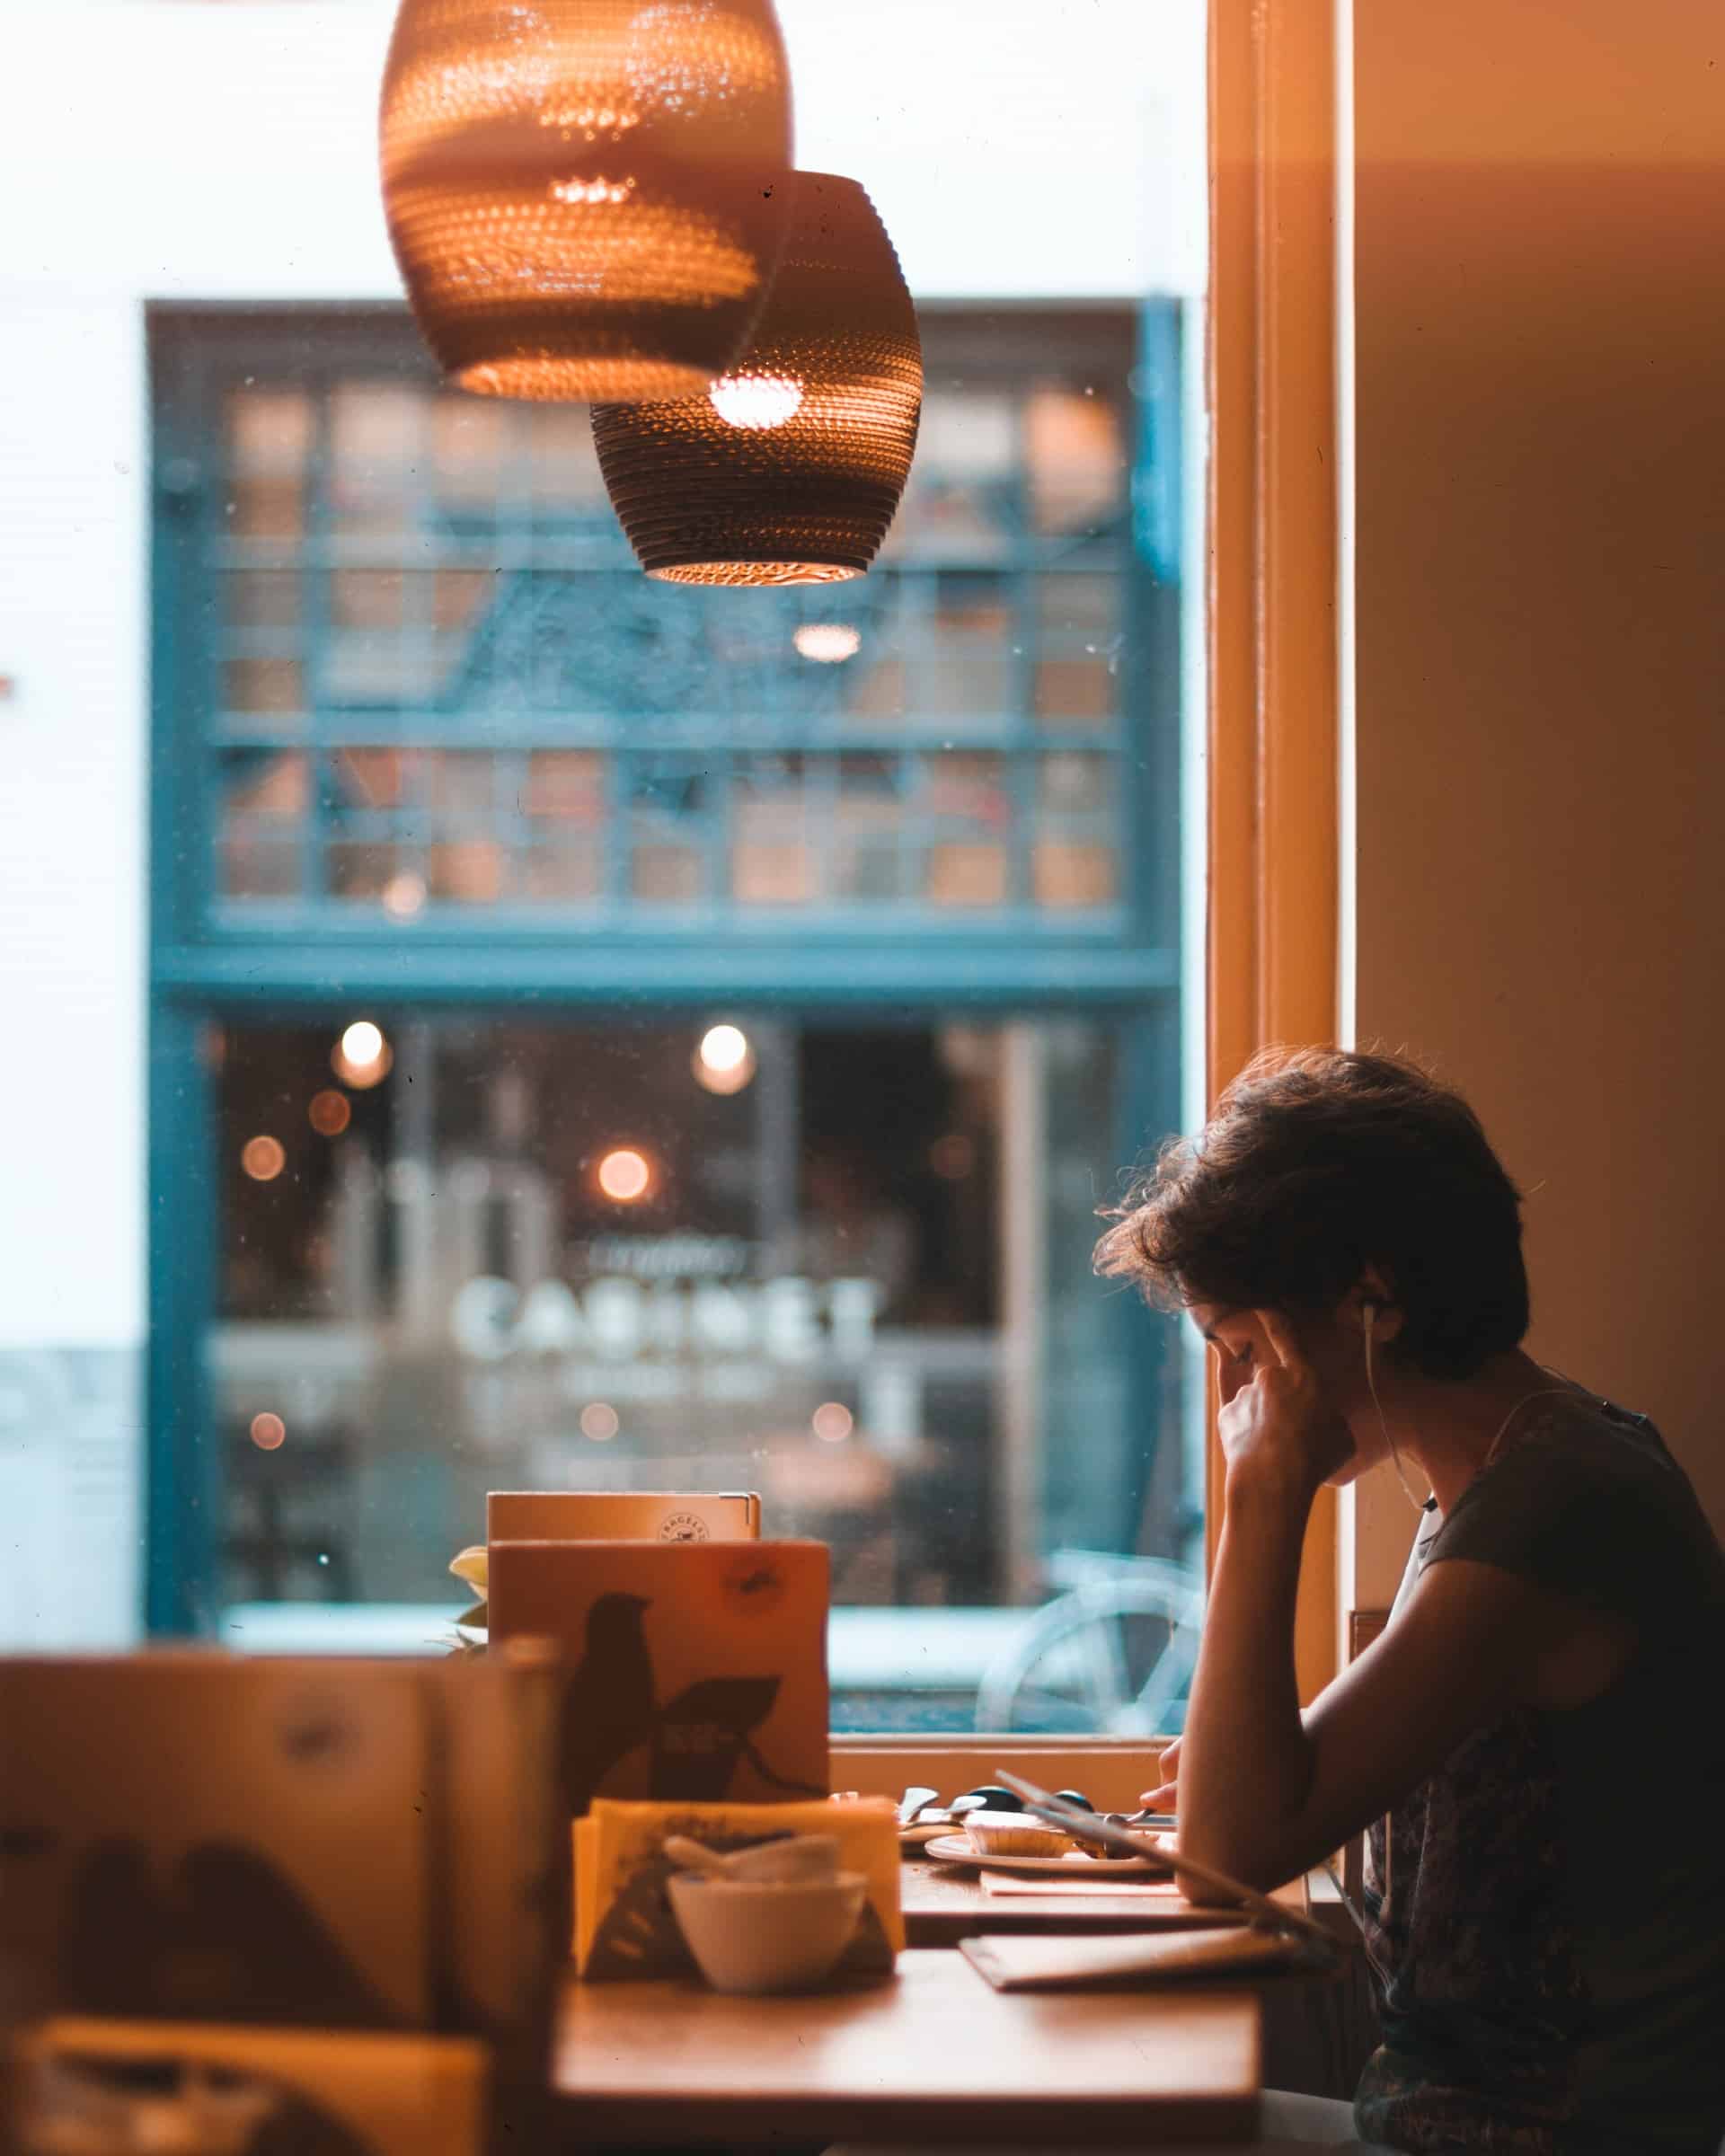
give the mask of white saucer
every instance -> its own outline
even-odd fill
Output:
[[[936,1836],[925,1844],[924,1854],[940,1861],[994,1871],[1024,1874],[1052,1873],[1070,1877],[1101,1874],[1119,1877],[1163,1875],[1172,1870],[1172,1864],[1146,1858],[1100,1858],[1079,1855],[1051,1857],[990,1855],[978,1851],[967,1835],[960,1833]]]

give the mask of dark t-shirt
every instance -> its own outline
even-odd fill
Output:
[[[1356,2092],[1359,2133],[1402,2150],[1483,2149],[1534,2156],[1601,2156],[1640,2150],[1716,2156],[1725,2130],[1725,1558],[1685,1477],[1646,1419],[1579,1393],[1540,1400],[1441,1524],[1422,1523],[1414,1566],[1459,1558],[1496,1566],[1632,1626],[1638,1647],[1622,1676],[1597,1701],[1568,1712],[1518,1709],[1468,1738],[1367,1837],[1365,1941],[1379,1982],[1384,2037]]]

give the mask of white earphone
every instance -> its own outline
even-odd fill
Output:
[[[1362,1301],[1361,1312],[1367,1383],[1384,1441],[1405,1495],[1416,1512],[1423,1512],[1424,1507],[1409,1483],[1380,1401],[1375,1380],[1373,1350],[1374,1345],[1374,1320],[1383,1306],[1376,1299],[1367,1298]]]

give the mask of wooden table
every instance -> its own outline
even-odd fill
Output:
[[[710,1992],[693,1980],[569,1986],[561,2019],[553,2078],[558,2126],[573,2141],[638,2145],[785,2141],[1003,2142],[1153,2145],[1159,2142],[1240,2142],[1254,2133],[1260,2078],[1260,2005],[1251,1990],[1009,1994],[994,1992],[956,1951],[912,1948],[900,1957],[896,1978],[869,1988],[783,1998],[735,1998]]]

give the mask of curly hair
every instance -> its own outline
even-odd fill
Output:
[[[1156,1306],[1177,1310],[1195,1302],[1302,1313],[1332,1307],[1374,1267],[1403,1319],[1393,1352],[1427,1375],[1461,1379],[1523,1339],[1529,1322],[1528,1287],[1521,1244],[1520,1197],[1466,1102],[1411,1063],[1386,1056],[1315,1048],[1264,1050],[1226,1087],[1199,1136],[1168,1140],[1150,1170],[1106,1215],[1115,1222],[1095,1248],[1097,1271],[1137,1281]]]

